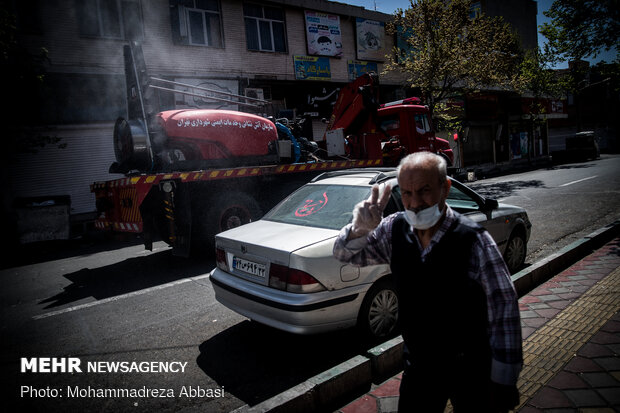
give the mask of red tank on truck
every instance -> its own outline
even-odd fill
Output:
[[[154,240],[160,239],[172,246],[174,255],[187,256],[192,252],[212,251],[214,234],[256,220],[287,195],[320,173],[331,170],[393,166],[406,154],[418,151],[431,151],[443,155],[452,166],[453,154],[447,141],[437,138],[432,131],[429,110],[416,97],[380,105],[376,74],[365,74],[341,89],[323,137],[317,141],[304,135],[306,120],[273,119],[239,111],[196,109],[158,110],[158,100],[154,93],[159,90],[227,102],[258,113],[266,101],[152,77],[147,74],[141,47],[137,42],[124,46],[128,109],[126,118],[117,119],[113,134],[116,161],[110,167],[110,173],[124,173],[124,178],[92,183],[91,190],[95,195],[98,214],[95,226],[101,230],[141,234],[146,248],[151,250]]]

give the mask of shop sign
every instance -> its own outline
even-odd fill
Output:
[[[314,55],[336,57],[342,57],[342,41],[340,23],[340,19],[338,15],[333,15],[310,11],[305,11],[306,32],[308,55]]]
[[[377,21],[360,18],[356,18],[357,59],[361,60],[369,60],[384,61],[386,53],[385,36],[385,23]]]
[[[348,60],[348,72],[349,80],[352,81],[356,79],[365,73],[373,72],[378,74],[378,66],[376,62],[363,61],[353,60]]]
[[[331,71],[329,58],[325,57],[307,56],[294,55],[294,62],[295,78],[299,80],[331,80]]]

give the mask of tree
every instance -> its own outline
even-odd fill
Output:
[[[552,20],[542,25],[540,31],[548,40],[544,50],[554,58],[556,63],[568,60],[572,62],[569,72],[565,76],[566,90],[573,94],[576,109],[577,129],[581,130],[583,126],[582,115],[585,96],[588,92],[604,83],[610,90],[617,90],[620,59],[620,2],[616,0],[555,0],[549,9],[543,14]],[[596,58],[601,52],[615,50],[616,54],[614,62],[591,67],[582,59],[591,58]],[[596,80],[597,75],[603,75],[601,79]]]
[[[527,94],[533,97],[528,105],[527,122],[527,130],[530,136],[534,137],[534,131],[538,126],[542,126],[545,122],[546,106],[543,102],[544,99],[551,97],[559,97],[566,88],[567,77],[558,76],[558,73],[552,69],[553,59],[550,55],[538,49],[525,51],[519,66],[519,74],[514,84],[517,90],[522,94]],[[528,139],[528,156],[532,157],[534,140],[533,139]]]
[[[558,60],[579,60],[590,57],[595,57],[603,51],[615,49],[617,53],[620,49],[620,2],[616,0],[555,0],[551,6],[544,14],[551,22],[542,24],[540,32],[548,39],[547,50],[555,55]]]
[[[471,18],[470,0],[410,0],[410,6],[407,10],[397,9],[394,19],[387,29],[389,34],[395,34],[405,47],[396,47],[386,67],[387,70],[396,70],[406,73],[407,81],[412,88],[419,88],[433,115],[441,101],[459,94],[478,90],[484,87],[512,87],[517,75],[518,63],[521,53],[518,37],[500,17],[479,16]]]

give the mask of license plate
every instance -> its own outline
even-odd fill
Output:
[[[233,268],[250,274],[259,277],[264,278],[266,274],[266,266],[263,264],[257,263],[236,257],[233,257]]]

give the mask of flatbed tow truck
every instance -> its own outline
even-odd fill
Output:
[[[189,85],[148,76],[140,44],[132,43],[124,46],[125,72],[127,88],[128,117],[116,120],[113,139],[117,161],[110,168],[110,172],[126,174],[123,178],[93,183],[90,187],[96,198],[98,217],[95,223],[96,228],[112,232],[141,234],[145,247],[151,250],[155,239],[160,238],[171,246],[175,255],[187,256],[192,252],[212,252],[214,234],[257,219],[292,191],[325,171],[355,168],[373,168],[394,165],[406,154],[417,151],[433,151],[445,157],[450,165],[454,157],[447,142],[434,136],[428,109],[416,97],[379,106],[377,75],[365,74],[340,90],[323,140],[315,142],[299,134],[300,126],[285,119],[275,120],[244,112],[206,109],[186,109],[159,111],[152,93],[157,90],[196,95],[206,99],[222,100],[253,109],[268,102],[239,95],[226,94],[215,98],[216,91],[192,86],[193,92],[180,91],[177,86],[187,89]]]

